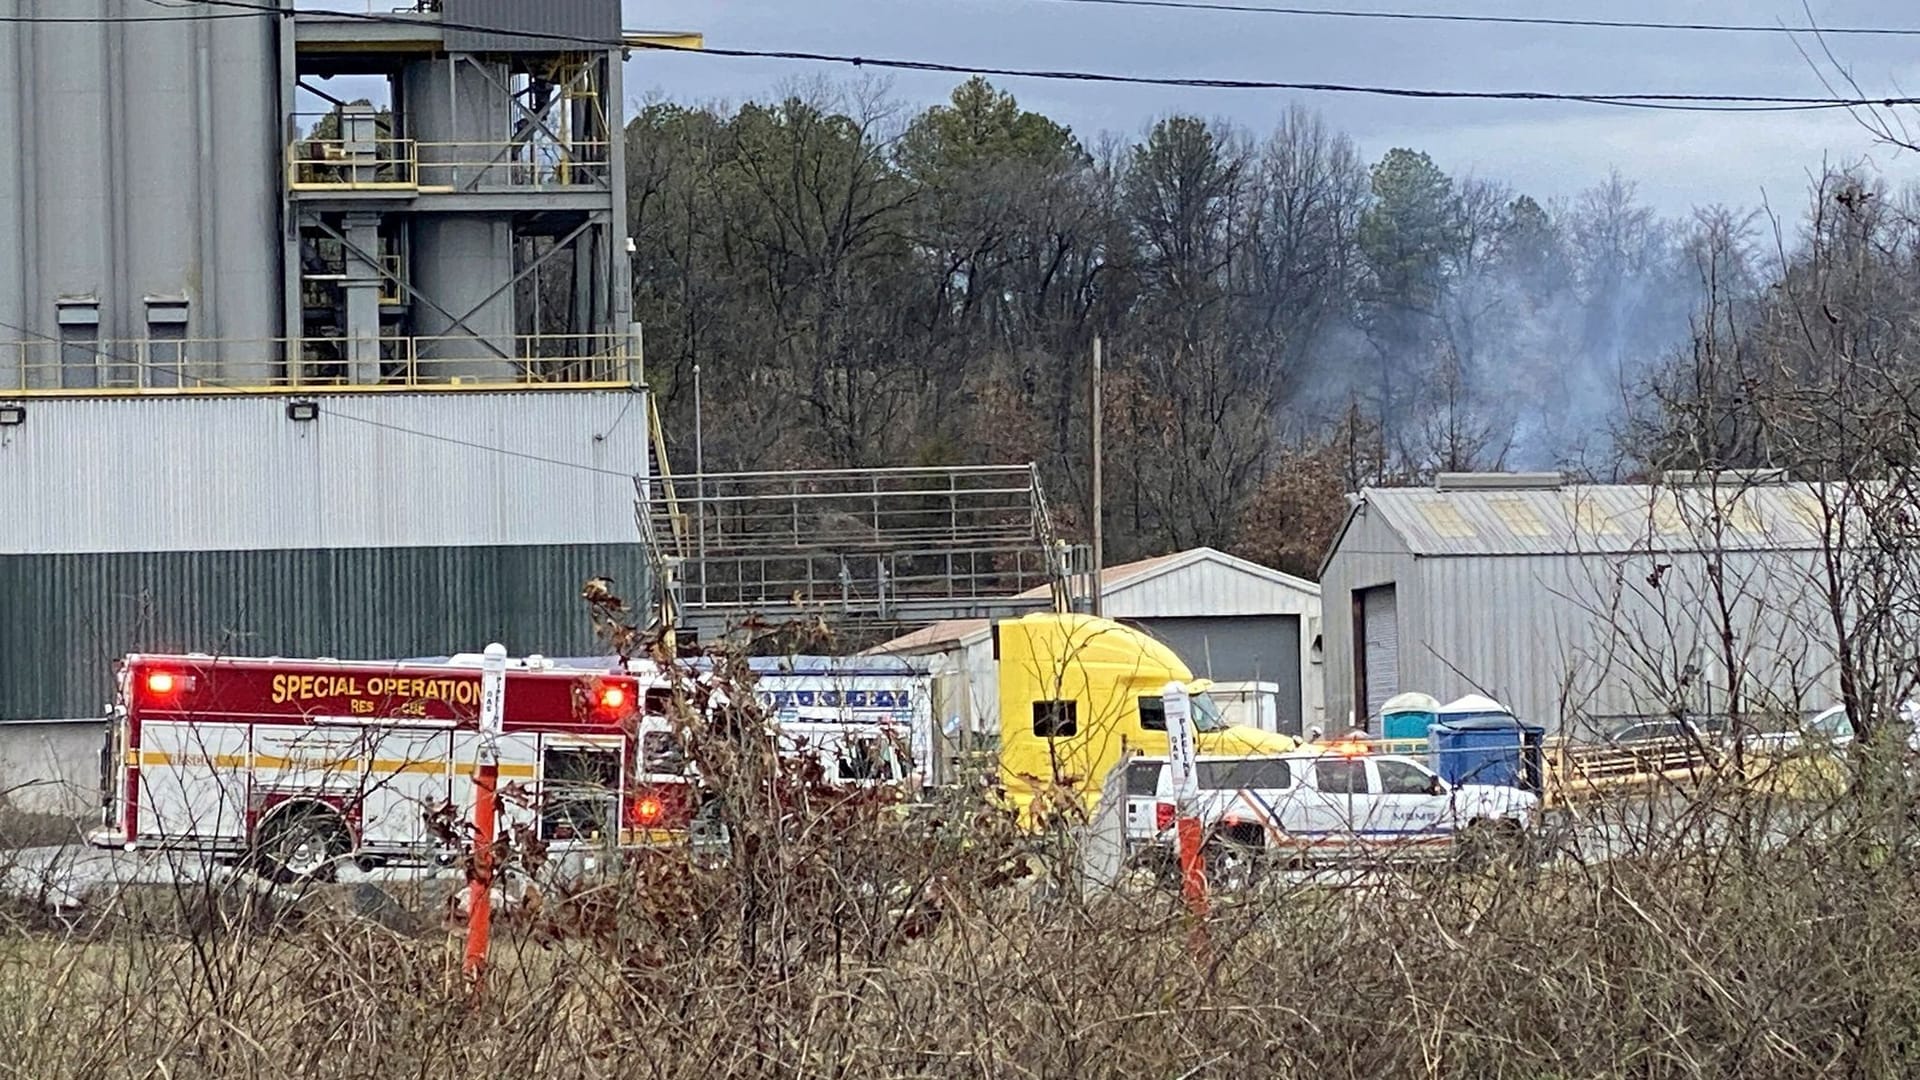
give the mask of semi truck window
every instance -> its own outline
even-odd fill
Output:
[[[1143,696],[1138,699],[1139,716],[1142,729],[1150,731],[1166,731],[1166,725],[1164,699],[1158,696]]]
[[[1314,766],[1314,786],[1321,792],[1339,794],[1367,794],[1369,789],[1365,762],[1357,759],[1327,759],[1316,762]]]
[[[1209,694],[1203,693],[1191,696],[1191,715],[1195,730],[1202,733],[1223,730],[1229,726],[1219,708]]]
[[[1077,733],[1077,702],[1070,700],[1033,701],[1032,708],[1033,730],[1035,737],[1049,738],[1072,737]]]
[[[1197,763],[1197,777],[1199,785],[1203,790],[1267,790],[1288,788],[1292,782],[1289,762],[1267,757],[1224,761],[1204,761]]]
[[[1203,733],[1221,730],[1228,726],[1220,714],[1217,704],[1205,693],[1191,696],[1190,715],[1195,732]],[[1166,731],[1166,722],[1163,698],[1158,696],[1143,696],[1137,699],[1142,729],[1150,731]]]

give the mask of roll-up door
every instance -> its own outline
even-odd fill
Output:
[[[1385,702],[1399,693],[1399,642],[1395,586],[1387,585],[1364,590],[1361,597],[1362,669],[1365,692],[1365,713],[1368,718],[1378,717]]]

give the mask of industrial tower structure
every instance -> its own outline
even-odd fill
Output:
[[[129,0],[0,0],[0,279],[0,721],[98,717],[114,657],[131,649],[384,657],[465,652],[496,638],[521,649],[592,651],[578,590],[588,575],[643,575],[631,508],[634,477],[648,473],[648,423],[626,241],[621,61],[636,37],[698,44],[684,35],[623,35],[618,0],[437,0],[409,12],[360,15],[222,2],[158,6]]]

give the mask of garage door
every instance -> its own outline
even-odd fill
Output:
[[[1378,717],[1385,702],[1399,693],[1399,643],[1395,586],[1387,585],[1363,590],[1361,596],[1362,670],[1367,718]]]
[[[1222,682],[1261,681],[1278,684],[1277,723],[1282,732],[1299,733],[1301,720],[1300,619],[1292,615],[1164,618],[1128,620],[1172,648],[1196,675]]]

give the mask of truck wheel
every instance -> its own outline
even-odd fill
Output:
[[[256,865],[263,875],[278,883],[333,881],[338,862],[350,849],[350,835],[337,810],[320,806],[292,807],[275,814],[263,825],[256,851]]]
[[[1209,839],[1202,852],[1204,865],[1210,888],[1226,892],[1239,892],[1248,889],[1257,878],[1264,849],[1264,837],[1256,829],[1228,826]]]

